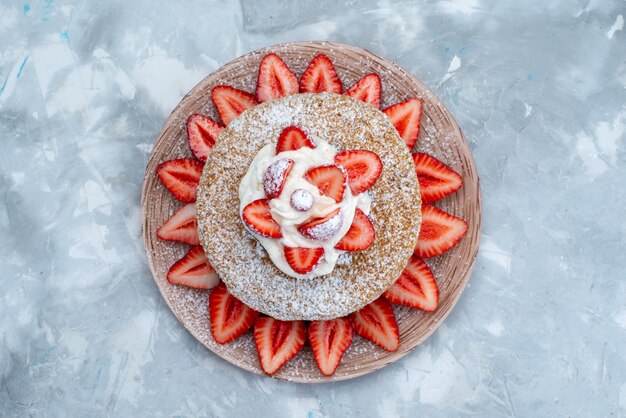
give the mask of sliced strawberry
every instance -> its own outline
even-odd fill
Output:
[[[177,261],[170,269],[167,275],[167,279],[169,283],[183,285],[198,289],[210,289],[216,286],[220,281],[215,271],[207,259],[201,246],[193,246],[184,257]]]
[[[310,183],[316,186],[321,194],[333,198],[336,202],[340,202],[343,198],[346,184],[346,177],[343,171],[336,165],[326,165],[313,168],[309,170],[305,173],[304,178]]]
[[[336,235],[343,223],[343,216],[340,208],[336,208],[338,209],[323,217],[309,219],[298,227],[299,232],[305,236],[313,240],[327,240]]]
[[[380,109],[381,95],[381,91],[382,89],[380,77],[376,74],[370,74],[365,76],[359,80],[343,94],[353,97]]]
[[[227,125],[234,119],[247,109],[255,106],[258,104],[253,95],[244,91],[228,86],[216,86],[212,91],[212,99],[224,124]]]
[[[335,246],[336,249],[346,251],[363,251],[371,246],[375,238],[375,230],[371,221],[365,213],[358,208],[356,208],[352,224],[350,228],[344,236]]]
[[[280,57],[274,53],[270,53],[263,58],[260,64],[256,92],[256,96],[259,103],[269,100],[299,93],[299,88],[297,76],[291,71]]]
[[[188,118],[186,126],[189,144],[192,153],[200,160],[205,162],[209,154],[211,149],[215,144],[224,128],[221,124],[206,116],[198,114],[193,114]]]
[[[419,257],[412,255],[409,262],[399,277],[389,290],[384,293],[385,298],[392,303],[408,306],[431,312],[436,310],[438,306],[439,292],[435,278],[432,272],[426,263]]]
[[[277,371],[289,360],[298,354],[304,345],[306,340],[306,327],[304,321],[282,321],[269,317],[262,317],[257,319],[254,325],[254,338],[258,353],[261,366],[265,373],[272,375]]]
[[[157,235],[160,239],[168,241],[176,241],[192,245],[200,245],[198,235],[196,217],[196,209],[194,203],[189,203],[182,207],[157,230]]]
[[[416,143],[419,135],[420,127],[420,120],[422,109],[422,100],[414,98],[391,106],[382,111],[389,117],[389,118],[396,129],[399,135],[405,142],[410,150],[412,150]]]
[[[301,77],[300,86],[300,93],[317,93],[326,92],[338,94],[342,94],[342,84],[337,74],[334,66],[330,59],[325,54],[318,54],[312,61]]]
[[[342,358],[343,354],[350,345],[353,338],[353,330],[349,320],[345,318],[337,318],[337,319],[322,321],[313,321],[309,324],[308,331],[308,338],[313,351],[316,362],[319,368],[324,375],[329,376],[333,375]]]
[[[340,152],[334,158],[335,163],[340,165],[347,171],[348,177],[348,183],[353,195],[357,195],[371,188],[381,175],[383,166],[381,159],[376,153],[366,150],[349,150]]]
[[[463,220],[453,216],[433,206],[427,205],[422,205],[422,222],[417,244],[414,251],[416,256],[424,258],[432,257],[443,253],[457,245],[468,229],[467,223]]]
[[[178,200],[185,203],[190,203],[196,201],[197,188],[203,169],[203,164],[197,160],[192,158],[185,158],[166,161],[162,163],[158,166],[157,173],[162,183],[174,196]]]
[[[381,297],[360,310],[351,314],[350,318],[354,327],[354,331],[360,336],[373,342],[385,350],[393,352],[397,351],[399,344],[399,332],[392,306],[384,297]]]
[[[305,133],[299,128],[295,126],[289,126],[282,131],[277,142],[276,154],[286,151],[296,150],[302,148],[302,147],[315,148],[315,146]]]
[[[270,211],[269,199],[258,199],[248,204],[243,210],[242,217],[245,224],[254,232],[266,237],[275,238],[282,238],[282,235],[280,225],[274,220]]]
[[[416,174],[419,182],[422,201],[424,203],[430,203],[440,199],[458,190],[462,185],[462,177],[454,171],[437,159],[425,153],[417,153],[413,155]]]
[[[271,199],[279,197],[283,189],[286,180],[294,164],[293,160],[285,158],[276,161],[269,166],[263,176],[263,184],[265,193],[268,199]]]
[[[317,265],[324,253],[324,249],[322,248],[285,247],[284,248],[284,254],[287,262],[294,271],[299,274],[306,274],[313,270]]]
[[[250,308],[229,293],[225,285],[221,283],[213,289],[209,297],[209,309],[211,329],[212,334],[215,341],[221,344],[225,344],[237,338],[243,334],[254,325],[260,313]]]

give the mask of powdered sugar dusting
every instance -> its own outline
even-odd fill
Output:
[[[313,198],[312,194],[308,191],[304,189],[298,189],[292,193],[290,200],[291,206],[298,211],[303,212],[307,211],[312,207],[313,203]]]
[[[267,169],[263,177],[263,183],[265,194],[269,197],[277,197],[284,182],[287,171],[294,162],[290,159],[284,158],[273,162]]]
[[[343,211],[340,210],[337,214],[330,219],[308,230],[307,233],[312,239],[323,241],[321,240],[327,240],[335,236],[341,227],[343,223]]]
[[[419,190],[410,154],[388,119],[382,112],[353,98],[329,94],[301,94],[265,103],[244,112],[225,129],[207,161],[199,189],[197,206],[200,236],[208,258],[231,293],[253,308],[279,319],[327,319],[347,315],[378,297],[400,274],[412,252],[419,232],[420,216]],[[376,231],[376,241],[367,251],[349,254],[351,262],[338,265],[330,274],[311,280],[294,279],[284,274],[274,266],[265,253],[260,257],[255,238],[244,228],[239,218],[239,205],[237,187],[251,162],[260,149],[275,140],[283,129],[291,125],[299,126],[313,137],[326,138],[338,149],[368,149],[378,154],[383,162],[383,171],[378,181],[370,191],[376,199],[372,201],[371,217]]]

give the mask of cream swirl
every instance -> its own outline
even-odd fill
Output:
[[[326,141],[313,137],[316,147],[314,149],[303,147],[297,150],[275,153],[276,143],[269,143],[257,153],[241,182],[239,187],[240,215],[248,204],[255,200],[265,198],[263,183],[263,177],[268,167],[276,161],[287,158],[294,162],[292,169],[285,181],[281,194],[276,198],[270,200],[270,210],[275,221],[280,225],[283,237],[279,239],[268,238],[255,234],[255,238],[262,244],[276,267],[289,276],[297,278],[312,278],[328,274],[332,272],[342,251],[334,248],[351,226],[356,208],[369,215],[371,204],[367,191],[353,197],[349,187],[346,187],[343,200],[338,203],[330,197],[321,195],[317,187],[305,180],[304,175],[309,169],[334,163],[334,158],[337,153],[336,149]],[[323,241],[309,239],[298,231],[298,226],[310,218],[325,217],[337,209],[341,211],[342,223],[337,233],[328,239]],[[295,273],[285,259],[284,251],[284,247],[324,248],[324,255],[313,271],[304,275]],[[311,207],[305,211],[296,210],[291,203],[291,197],[294,192],[303,190],[309,192],[313,199]]]

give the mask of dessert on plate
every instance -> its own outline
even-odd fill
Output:
[[[389,351],[398,350],[400,335],[391,304],[399,304],[427,311],[437,310],[439,296],[436,280],[424,259],[439,255],[456,245],[467,231],[467,223],[430,204],[462,187],[462,177],[428,153],[411,153],[418,139],[422,102],[416,97],[380,110],[381,80],[377,74],[368,74],[345,91],[330,59],[323,54],[316,55],[299,79],[276,54],[268,54],[261,60],[255,94],[226,86],[216,86],[210,95],[223,123],[196,113],[187,119],[188,144],[195,157],[163,161],[156,172],[163,184],[183,205],[157,232],[158,238],[192,245],[187,254],[172,266],[167,276],[169,283],[209,290],[209,314],[213,340],[225,345],[252,329],[261,367],[267,374],[274,374],[308,342],[323,375],[333,375],[355,333]]]
[[[200,239],[210,261],[231,294],[252,308],[279,320],[324,320],[346,316],[378,298],[400,275],[416,245],[421,217],[419,187],[410,152],[386,116],[370,105],[348,96],[323,93],[315,94],[305,93],[268,101],[246,111],[223,131],[208,160],[199,185],[196,207]]]

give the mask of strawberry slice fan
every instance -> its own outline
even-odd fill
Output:
[[[167,279],[171,284],[205,290],[212,289],[209,295],[210,332],[217,343],[228,344],[252,328],[261,368],[271,376],[309,343],[320,371],[325,376],[333,375],[356,334],[391,352],[399,350],[400,334],[392,303],[433,313],[439,306],[439,292],[437,281],[425,259],[443,254],[459,243],[469,228],[466,222],[430,204],[460,190],[463,182],[461,176],[436,158],[424,153],[412,153],[422,199],[422,225],[413,255],[398,279],[380,298],[345,318],[317,321],[281,321],[256,312],[231,295],[219,279],[199,244],[194,203],[204,163],[224,128],[245,110],[265,101],[299,93],[342,93],[380,109],[382,84],[378,74],[368,74],[345,90],[332,62],[326,55],[320,54],[314,57],[299,80],[278,55],[270,53],[261,60],[255,93],[249,93],[224,84],[213,88],[211,98],[219,114],[221,122],[200,114],[190,114],[186,124],[189,147],[195,158],[183,158],[161,162],[156,173],[165,188],[184,205],[157,230],[159,239],[189,244],[191,248],[168,272]],[[372,187],[382,172],[382,162],[374,152],[363,150],[345,150],[335,155],[335,164],[310,168],[303,177],[318,188],[321,194],[340,202],[347,186],[355,196]],[[277,239],[282,237],[280,226],[272,217],[269,201],[279,196],[294,162],[287,157],[272,164],[263,178],[265,198],[256,200],[246,206],[242,214],[243,221],[252,231],[268,238]],[[422,107],[421,98],[413,98],[382,109],[412,152],[418,140]],[[344,251],[363,251],[371,245],[375,238],[374,226],[366,214],[357,208],[351,227],[335,248]],[[296,248],[284,247],[284,256],[289,265],[298,275],[310,272],[324,253],[324,248]],[[298,227],[299,232],[308,238],[324,240],[337,232],[341,213],[337,210],[322,218],[311,219]],[[304,131],[295,125],[284,129],[277,139],[276,153],[316,147]],[[311,207],[306,195],[293,194],[292,207],[304,212]]]

